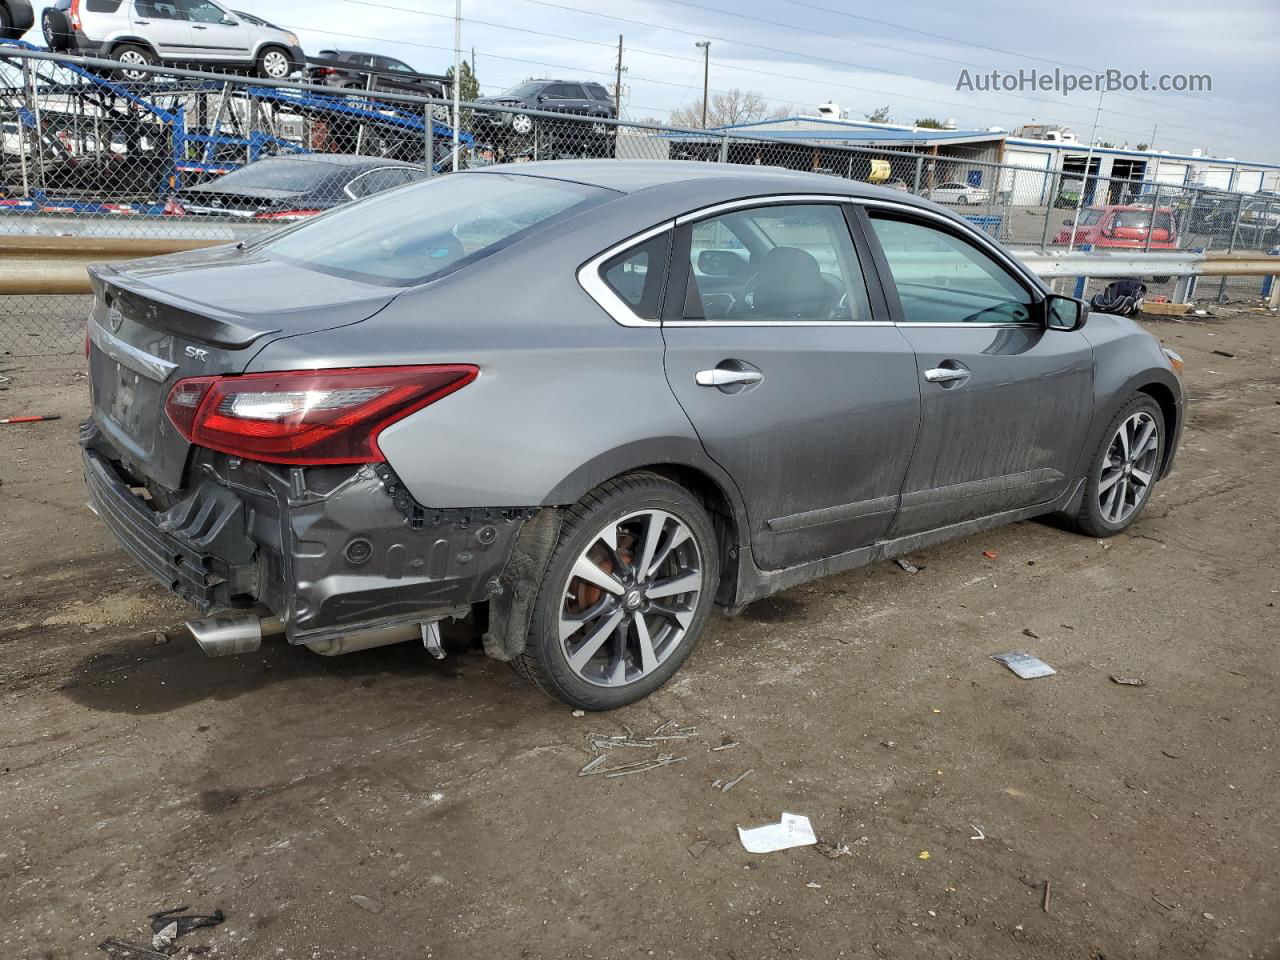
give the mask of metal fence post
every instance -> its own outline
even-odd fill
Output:
[[[923,165],[924,159],[923,155],[917,154],[915,158],[914,176],[914,180],[912,189],[912,193],[916,195],[920,195]]]
[[[1050,219],[1056,207],[1056,200],[1059,188],[1060,175],[1055,173],[1048,178],[1050,186],[1047,199],[1042,195],[1041,199],[1045,200],[1046,205],[1043,217],[1043,225],[1040,247],[1041,253],[1047,250],[1050,225]]]
[[[1161,185],[1157,183],[1153,204],[1151,217],[1148,226],[1148,230],[1143,252],[1149,252],[1151,245],[1153,235],[1155,231],[1160,205]]]
[[[424,146],[427,177],[435,175],[434,121],[432,116],[433,104],[426,104],[423,109],[424,125]]]
[[[1229,254],[1234,252],[1238,236],[1245,200],[1245,195],[1240,193],[1238,201],[1227,251]],[[1220,282],[1217,298],[1217,303],[1225,303],[1227,299],[1227,287],[1228,277],[1224,275]]]
[[[728,163],[728,154],[729,134],[722,134],[719,149],[719,162],[724,163]]]

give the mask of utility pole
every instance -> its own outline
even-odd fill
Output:
[[[709,55],[710,41],[697,41],[694,46],[702,49],[704,53],[704,83],[702,113],[702,128],[707,129],[708,95],[709,67]]]
[[[623,59],[623,35],[619,34],[616,68],[615,97],[615,111],[616,119],[621,119],[621,98],[622,94],[621,85],[621,80],[623,69],[622,61]]]
[[[1074,213],[1071,233],[1069,237],[1069,252],[1074,250],[1074,246],[1081,213],[1089,183],[1090,171],[1096,140],[1098,126],[1105,90],[1099,92],[1099,98],[1088,149],[1085,160],[1083,178]],[[1151,223],[1154,223],[1154,210]]]

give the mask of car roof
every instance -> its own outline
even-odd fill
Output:
[[[281,154],[263,159],[285,158],[295,160],[330,164],[334,166],[361,167],[404,167],[419,168],[420,165],[398,160],[387,158],[347,154],[313,153],[300,153],[298,154]]]
[[[913,202],[930,209],[937,209],[935,204],[906,195],[899,191],[828,175],[800,172],[776,167],[721,163],[599,159],[595,160],[558,160],[496,165],[479,169],[477,173],[538,176],[595,186],[627,194],[693,181],[730,184],[743,195],[782,193],[838,194],[851,196],[882,197],[898,203]]]

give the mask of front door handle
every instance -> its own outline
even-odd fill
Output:
[[[713,369],[698,371],[695,376],[695,381],[699,386],[710,387],[720,387],[734,385],[748,385],[760,382],[763,378],[763,374],[757,370],[739,370],[723,368],[713,368]]]
[[[205,26],[197,25],[193,25],[192,29],[197,30],[205,30],[208,28]]]
[[[945,361],[939,367],[927,369],[924,374],[926,381],[944,384],[962,382],[970,378],[972,372],[963,365],[955,361]]]

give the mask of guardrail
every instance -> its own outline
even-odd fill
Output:
[[[70,236],[9,236],[0,241],[0,295],[89,294],[86,265],[140,258],[213,246],[243,237],[119,236],[74,235]],[[1280,247],[1269,255],[1202,252],[1139,253],[1090,251],[1061,252],[1011,251],[1043,280],[1075,279],[1077,296],[1082,294],[1089,279],[1180,277],[1175,300],[1189,300],[1197,276],[1258,276],[1271,278],[1268,288],[1273,306],[1280,302]]]
[[[148,237],[28,237],[6,237],[0,245],[0,295],[34,295],[89,294],[91,290],[86,267],[95,264],[167,254],[206,247],[223,241],[204,238]]]
[[[1193,295],[1198,277],[1260,276],[1268,278],[1262,290],[1272,307],[1280,306],[1280,248],[1275,248],[1267,254],[1192,251],[1150,253],[1098,251],[1011,251],[1030,269],[1044,280],[1075,279],[1074,295],[1082,296],[1090,279],[1173,277],[1180,278],[1172,298],[1177,302],[1188,302]]]

